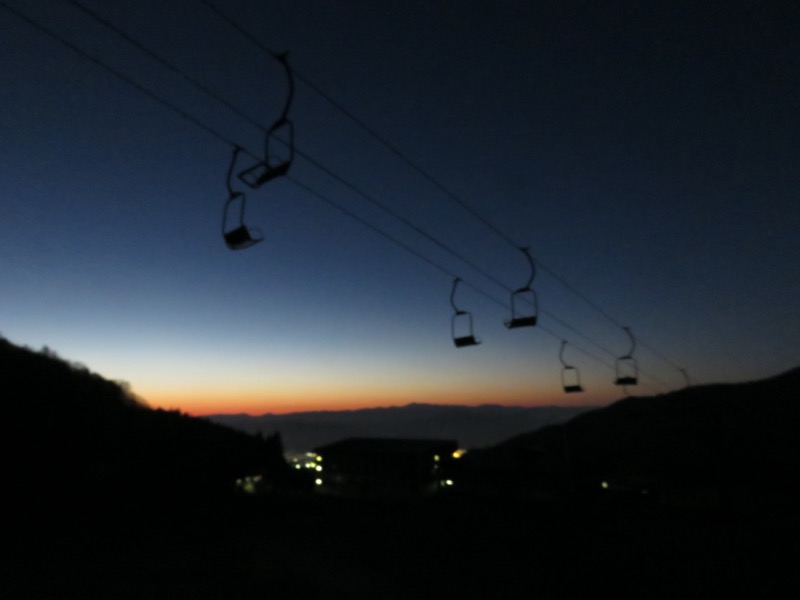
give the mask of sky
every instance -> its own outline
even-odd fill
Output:
[[[414,402],[527,405],[604,405],[627,395],[651,395],[693,384],[745,381],[774,375],[799,365],[800,151],[800,9],[795,2],[643,2],[311,1],[1,0],[0,5],[0,335],[37,350],[44,345],[110,379],[124,380],[150,405],[196,414],[285,412],[398,405]],[[261,231],[265,241],[245,250],[229,251],[221,234],[228,168],[234,145],[245,148],[234,173],[263,158],[264,132],[281,114],[289,89],[286,72],[268,51],[287,52],[296,85],[288,114],[295,128],[295,156],[287,175],[252,191],[234,176],[233,189],[246,193],[246,225]],[[531,273],[523,247],[534,257],[538,326],[507,330],[511,292],[525,285]],[[451,337],[453,278],[460,277],[455,304],[472,315],[479,346],[456,348]],[[615,386],[615,361],[632,350],[625,326],[634,334],[639,384]],[[584,393],[563,393],[559,352],[565,340],[563,361],[579,371]]]

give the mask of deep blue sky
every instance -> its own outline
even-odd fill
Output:
[[[3,233],[0,237],[0,333],[16,343],[49,347],[111,378],[125,379],[152,404],[198,412],[264,412],[413,402],[606,403],[623,394],[612,382],[614,357],[629,350],[622,324],[634,330],[642,384],[629,393],[648,394],[680,387],[682,366],[696,383],[745,380],[774,374],[800,364],[799,200],[800,8],[793,2],[262,2],[239,0],[219,6],[269,49],[289,51],[293,68],[352,112],[503,233],[501,238],[297,80],[292,112],[297,148],[481,269],[479,273],[298,156],[289,175],[248,194],[248,223],[264,232],[266,241],[240,253],[227,250],[219,232],[231,146],[0,7],[0,181]],[[262,124],[277,119],[287,91],[281,66],[199,1],[81,1],[86,6]],[[259,154],[264,133],[64,0],[4,1],[231,141]],[[541,266],[533,284],[540,302],[542,328],[506,330],[509,291],[525,283],[528,266],[514,245],[529,246],[534,257],[581,293],[577,296]],[[450,339],[452,274],[475,286],[459,288],[459,304],[472,312],[482,346],[456,350]],[[568,340],[567,359],[581,370],[587,393],[568,397],[560,391],[558,350]],[[439,266],[435,267],[298,187],[296,181],[314,189]]]

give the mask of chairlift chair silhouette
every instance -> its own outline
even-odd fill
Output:
[[[471,313],[460,309],[456,306],[454,297],[458,285],[461,280],[458,277],[454,279],[450,297],[450,301],[454,311],[451,321],[451,333],[455,347],[459,348],[478,345],[482,342],[474,336],[473,323],[473,319]]]
[[[288,80],[288,92],[286,101],[281,115],[265,133],[264,156],[262,160],[243,170],[238,175],[239,179],[251,188],[256,189],[275,178],[287,175],[294,158],[295,151],[294,142],[294,127],[292,121],[287,117],[294,94],[294,83],[291,69],[288,63],[288,53],[276,54],[272,56],[284,66]],[[288,148],[288,154],[278,157],[270,153],[270,142],[275,141],[281,142],[279,135],[287,138],[285,142]]]
[[[532,283],[536,273],[534,261],[529,252],[529,248],[524,247],[520,249],[528,260],[531,268],[531,273],[525,286],[519,288],[511,293],[511,319],[505,321],[505,326],[510,329],[523,327],[536,326],[538,318],[538,300],[536,294],[530,287]],[[523,302],[528,302],[533,308],[529,311],[521,310],[518,305]]]
[[[623,327],[630,339],[631,343],[631,347],[628,353],[616,359],[615,367],[616,371],[616,375],[615,384],[620,386],[637,385],[638,381],[638,365],[636,359],[632,356],[635,349],[635,339],[629,327]]]
[[[584,390],[581,384],[579,372],[577,368],[566,363],[563,357],[564,349],[567,343],[566,340],[562,340],[562,342],[559,354],[559,358],[562,365],[561,377],[563,389],[565,393],[572,393],[583,392]]]
[[[258,230],[249,228],[245,225],[244,220],[246,198],[245,194],[232,189],[231,180],[234,166],[241,148],[236,145],[228,171],[227,180],[228,198],[223,209],[222,232],[226,246],[232,250],[243,250],[264,240],[263,236]],[[238,219],[233,225],[229,224],[231,212],[235,212],[238,203]]]

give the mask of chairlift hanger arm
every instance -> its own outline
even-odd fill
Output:
[[[288,52],[278,54],[273,52],[272,56],[281,63],[284,67],[288,81],[288,89],[285,103],[279,117],[264,134],[264,153],[262,158],[255,164],[245,169],[238,174],[239,179],[253,189],[257,189],[274,178],[286,175],[294,159],[295,150],[294,145],[294,126],[288,115],[294,95],[294,82],[291,68],[288,63]],[[270,144],[273,139],[278,139],[278,131],[282,131],[287,140],[277,140],[288,147],[288,156],[274,160],[270,152]]]
[[[451,318],[451,332],[454,344],[458,348],[478,345],[482,342],[475,337],[473,320],[471,312],[459,309],[455,302],[455,295],[458,285],[462,280],[458,277],[454,278],[450,298],[450,302],[454,312]],[[463,323],[465,319],[468,326],[467,332],[461,334],[457,333],[457,322]]]
[[[509,329],[523,327],[535,326],[538,320],[538,302],[536,294],[532,289],[531,285],[535,277],[536,271],[535,264],[528,247],[520,247],[519,249],[526,257],[530,266],[530,275],[525,285],[515,290],[511,294],[511,319],[504,323]],[[518,314],[517,307],[517,301],[524,298],[533,304],[533,312],[528,314]]]
[[[232,157],[227,174],[226,183],[227,188],[229,196],[229,199],[234,197],[238,194],[241,194],[241,192],[235,192],[232,187],[232,180],[235,164],[237,160],[238,156],[242,149],[240,146],[236,145],[235,144],[233,152]]]
[[[563,357],[565,346],[567,345],[567,341],[566,340],[562,340],[562,341],[559,353],[559,359],[562,364],[563,367],[566,368],[570,366],[565,361]]]
[[[536,269],[534,260],[530,253],[529,247],[519,247],[520,251],[524,254],[528,261],[530,266],[531,272],[526,284],[517,291],[529,290],[535,277],[536,273]]]
[[[238,156],[243,149],[235,144],[226,177],[226,184],[228,196],[223,208],[222,231],[223,238],[227,247],[232,250],[242,250],[260,242],[264,239],[262,234],[256,230],[252,230],[245,225],[245,217],[246,196],[243,192],[235,191],[232,183],[233,173]],[[238,223],[230,227],[229,220],[229,213],[236,208],[231,205],[238,201]]]
[[[562,386],[565,393],[576,393],[583,392],[584,389],[581,383],[579,370],[574,366],[568,364],[564,359],[564,351],[568,342],[566,340],[562,340],[561,346],[559,354],[559,359],[562,364],[561,378],[562,382]]]
[[[231,205],[236,199],[240,199],[239,214],[239,227],[244,226],[245,197],[244,193],[233,190],[232,178],[235,166],[238,156],[243,149],[238,145],[234,145],[234,147],[226,178],[226,185],[228,193],[228,198],[225,203],[223,212],[222,229],[223,236],[227,239],[229,233],[228,220],[228,215]]]
[[[271,52],[272,56],[283,65],[287,76],[288,84],[288,89],[287,96],[281,116],[279,118],[272,127],[275,128],[287,121],[289,111],[294,95],[294,80],[292,70],[288,63],[288,51],[286,51],[281,53]]]
[[[624,357],[632,357],[635,350],[636,345],[636,341],[633,335],[630,327],[626,326],[623,328],[627,334],[630,339],[631,345],[629,352]]]
[[[456,314],[461,314],[464,312],[457,307],[455,303],[455,295],[457,287],[461,280],[458,276],[453,280],[453,284],[450,297],[450,302],[453,309]]]
[[[623,328],[629,336],[631,344],[629,352],[616,360],[616,377],[615,384],[623,386],[630,385],[636,385],[638,382],[638,367],[637,362],[633,355],[635,348],[635,339],[629,327],[625,326]]]

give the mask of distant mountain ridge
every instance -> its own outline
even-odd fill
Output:
[[[424,404],[345,411],[323,411],[277,415],[218,415],[201,419],[174,411],[152,410],[132,395],[125,385],[106,380],[81,365],[64,361],[46,347],[38,352],[16,346],[0,336],[0,370],[7,427],[17,441],[3,463],[15,496],[30,501],[34,498],[62,500],[72,494],[123,498],[228,493],[236,477],[256,473],[267,474],[271,485],[295,489],[298,484],[281,454],[282,449],[303,451],[351,437],[451,439],[472,451],[457,462],[458,490],[464,493],[520,494],[587,491],[616,488],[629,490],[656,489],[659,496],[670,501],[765,509],[781,508],[797,510],[800,466],[800,368],[755,382],[696,386],[657,396],[627,398],[605,407],[555,407],[457,406]]]
[[[254,416],[243,414],[219,414],[206,417],[210,420],[249,433],[272,434],[279,431],[286,450],[303,451],[351,437],[377,437],[445,439],[455,439],[462,447],[475,448],[493,445],[514,436],[566,421],[595,407],[562,407],[558,406],[530,407],[491,405],[470,406],[412,403],[401,407],[374,408],[343,411],[320,411]]]

